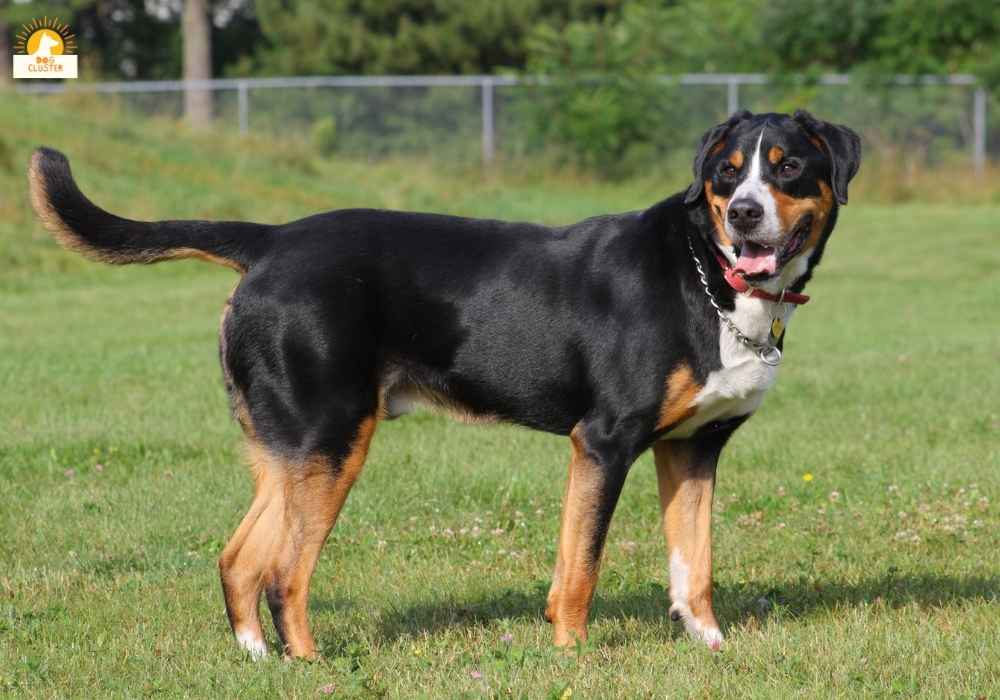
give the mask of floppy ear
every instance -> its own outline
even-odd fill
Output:
[[[797,110],[792,118],[823,144],[831,160],[831,176],[833,193],[839,204],[846,205],[848,200],[848,183],[858,171],[861,158],[861,144],[859,136],[852,130],[845,126],[833,124],[817,119],[804,110]]]
[[[702,170],[706,159],[711,152],[724,138],[730,129],[740,122],[753,116],[751,112],[744,109],[733,114],[727,121],[712,128],[703,135],[699,149],[693,164],[694,180],[688,189],[684,200],[685,204],[693,203],[701,196],[703,189],[703,183]]]

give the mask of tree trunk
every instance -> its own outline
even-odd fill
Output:
[[[206,0],[185,0],[182,21],[183,47],[183,69],[185,81],[207,80],[211,79],[211,27]],[[210,124],[212,116],[212,91],[187,86],[184,93],[185,99],[184,113],[186,121],[191,125],[197,127],[206,127]]]
[[[0,68],[0,87],[7,86],[12,80],[12,55],[10,39],[10,25],[4,20],[0,18],[0,58],[3,62]]]

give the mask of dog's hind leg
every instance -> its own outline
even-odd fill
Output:
[[[227,613],[234,634],[238,642],[255,658],[263,656],[267,651],[259,616],[259,603],[266,573],[266,564],[274,548],[272,533],[277,533],[282,527],[286,473],[280,460],[276,460],[255,441],[250,440],[249,447],[251,466],[255,480],[255,495],[251,506],[220,556],[219,565]]]
[[[368,416],[360,422],[345,450],[334,456],[316,456],[293,468],[286,482],[284,527],[265,586],[267,600],[274,623],[286,655],[292,657],[313,658],[318,651],[308,625],[307,608],[310,581],[322,547],[338,516],[350,490],[363,467],[377,421],[376,416]]]
[[[250,509],[220,557],[219,563],[228,616],[236,639],[255,657],[263,656],[266,650],[259,617],[259,602],[262,591],[266,591],[267,601],[284,651],[288,656],[310,658],[316,655],[316,646],[308,627],[307,610],[309,583],[321,549],[363,465],[377,419],[372,415],[357,423],[344,450],[336,455],[316,454],[304,459],[291,459],[277,455],[251,440],[251,456],[256,479],[256,494]]]

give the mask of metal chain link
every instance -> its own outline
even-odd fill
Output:
[[[762,362],[771,366],[777,366],[781,360],[781,350],[769,343],[758,343],[742,332],[723,310],[717,302],[710,288],[705,271],[696,253],[690,236],[688,236],[687,241],[696,269],[699,278],[710,303],[715,310],[718,316],[726,325],[739,342],[743,344],[757,355]]]

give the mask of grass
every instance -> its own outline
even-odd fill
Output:
[[[757,416],[737,434],[723,457],[716,500],[716,609],[728,641],[718,655],[689,640],[666,618],[666,556],[659,531],[655,479],[648,454],[633,467],[610,534],[588,645],[570,654],[556,653],[541,614],[552,564],[568,445],[563,439],[508,427],[464,427],[425,413],[380,426],[366,470],[323,553],[314,581],[311,621],[325,658],[313,664],[247,660],[229,638],[214,561],[249,502],[250,480],[242,464],[239,432],[229,419],[216,359],[215,334],[221,306],[235,279],[229,271],[188,262],[145,268],[101,268],[57,249],[28,213],[23,170],[31,146],[44,142],[69,152],[83,188],[110,209],[144,217],[233,217],[277,221],[340,205],[389,206],[563,222],[595,213],[639,207],[674,189],[649,179],[615,184],[521,174],[442,173],[425,164],[323,162],[299,150],[220,135],[188,134],[169,123],[127,123],[110,107],[40,102],[46,118],[32,118],[28,99],[4,96],[0,109],[0,531],[0,694],[46,697],[140,696],[343,697],[621,697],[664,696],[841,697],[866,696],[991,697],[1000,694],[1000,489],[997,305],[996,206],[854,204],[865,199],[857,187],[810,291],[814,298],[791,325],[783,376]]]

